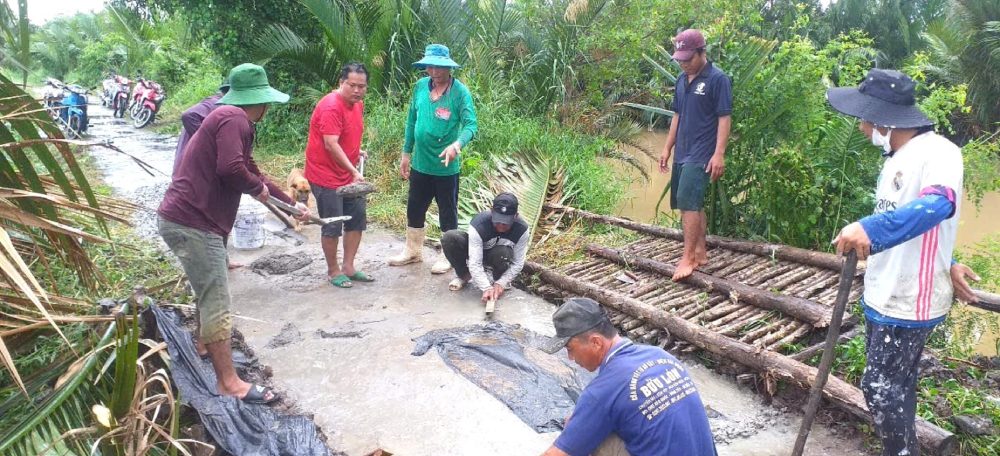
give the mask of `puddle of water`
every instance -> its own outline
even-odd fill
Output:
[[[646,180],[632,167],[618,165],[618,170],[632,179],[625,197],[616,212],[619,216],[642,222],[654,222],[656,205],[663,190],[669,183],[669,174],[659,174],[657,161],[651,159],[640,151],[632,149],[631,153],[641,162],[649,174],[651,179]],[[1000,193],[992,193],[984,196],[978,209],[967,197],[963,202],[956,242],[958,249],[968,248],[990,236],[1000,234],[1000,224],[990,217],[1000,212]],[[655,131],[642,134],[639,139],[639,143],[644,145],[656,155],[660,153],[666,141],[666,132]],[[980,338],[974,350],[981,354],[991,356],[997,355],[996,341],[999,334],[987,331]],[[660,208],[661,215],[665,212],[670,213],[669,202],[666,198]],[[986,313],[977,309],[972,309],[968,312],[981,313]]]

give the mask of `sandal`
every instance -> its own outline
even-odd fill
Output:
[[[350,280],[358,282],[370,283],[375,281],[375,279],[369,276],[361,271],[357,271],[348,277]]]
[[[449,290],[454,291],[459,291],[469,282],[459,277],[455,277],[449,284]]]
[[[256,384],[252,384],[246,395],[239,400],[251,404],[268,404],[278,399],[278,396],[270,388],[262,386]],[[271,399],[266,399],[268,393],[271,393]]]
[[[351,288],[353,285],[350,278],[344,274],[340,274],[340,275],[333,277],[329,279],[329,283],[334,286],[340,288]]]

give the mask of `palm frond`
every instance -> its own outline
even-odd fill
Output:
[[[519,214],[528,225],[533,239],[538,240],[540,223],[544,218],[544,203],[565,204],[575,191],[564,185],[564,175],[561,167],[551,159],[546,159],[535,153],[519,153],[511,156],[494,156],[487,166],[482,178],[462,187],[459,202],[459,226],[465,228],[473,217],[480,212],[490,209],[494,197],[500,192],[510,192],[517,196],[519,204]]]

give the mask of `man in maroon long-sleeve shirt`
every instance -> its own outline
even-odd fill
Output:
[[[247,402],[266,403],[275,399],[274,393],[268,389],[245,382],[238,377],[232,364],[230,340],[232,331],[225,240],[233,226],[242,194],[248,194],[264,203],[272,195],[290,204],[294,204],[308,217],[308,209],[300,203],[296,203],[263,176],[253,160],[254,124],[262,120],[270,103],[285,103],[289,96],[270,87],[263,67],[251,64],[241,64],[230,72],[231,90],[217,102],[222,105],[209,114],[190,140],[159,208],[159,231],[165,242],[179,259],[195,292],[199,325],[198,352],[210,357],[217,377],[218,394],[238,397]]]

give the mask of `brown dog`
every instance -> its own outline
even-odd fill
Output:
[[[304,176],[302,170],[298,168],[293,168],[290,172],[287,179],[287,188],[289,196],[296,202],[300,202],[309,207],[313,207],[309,204],[309,200],[311,193],[311,188],[309,183]],[[293,218],[294,230],[301,231],[301,222]]]

